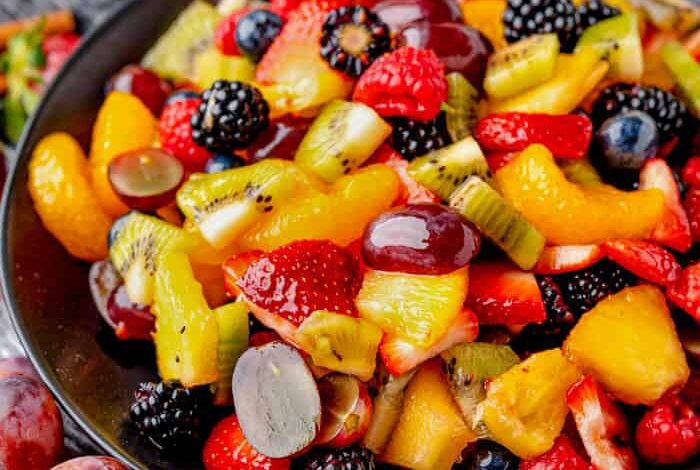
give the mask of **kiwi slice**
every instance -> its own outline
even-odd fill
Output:
[[[219,15],[215,7],[202,0],[195,0],[183,11],[145,56],[142,62],[143,66],[156,72],[160,75],[178,82],[189,81],[196,82],[195,59],[198,53],[211,47],[215,29],[219,20]]]
[[[295,161],[304,168],[314,173],[327,182],[332,182],[356,168],[366,161],[391,133],[391,128],[372,108],[360,103],[337,100],[326,105],[314,121],[302,141],[295,155]]]
[[[669,42],[662,47],[662,57],[664,62],[672,74],[685,101],[696,117],[700,117],[700,66],[684,47],[677,42]]]
[[[245,303],[241,301],[237,301],[219,307],[214,310],[218,331],[218,377],[214,402],[220,406],[229,406],[233,404],[232,387],[232,376],[236,361],[248,349],[249,339],[249,311]]]
[[[476,176],[471,176],[462,186],[458,188],[450,198],[450,206],[456,209],[469,221],[478,227],[481,232],[503,250],[517,265],[526,270],[531,269],[536,263],[545,245],[545,237],[518,212],[505,201],[498,192],[482,179]]]
[[[482,438],[487,436],[487,430],[479,418],[478,406],[486,397],[484,385],[485,380],[494,378],[521,361],[518,356],[509,346],[481,342],[457,345],[442,353],[441,356],[445,363],[445,367],[452,392],[468,425]]]
[[[413,160],[408,167],[408,174],[414,179],[438,195],[444,200],[448,200],[450,196],[469,176],[476,175],[483,179],[490,179],[490,172],[488,164],[477,142],[471,136],[460,141]]]
[[[516,95],[528,89],[545,82],[553,76],[560,45],[557,34],[551,33],[530,36],[495,52],[489,59],[484,80],[484,88],[490,97],[497,99],[502,99]]]
[[[443,107],[445,112],[447,128],[453,142],[456,142],[472,135],[473,127],[477,119],[478,108],[479,104],[479,92],[469,82],[463,75],[457,72],[452,72],[446,76],[448,84],[448,98],[447,102]]]
[[[263,215],[272,211],[276,205],[305,192],[319,184],[293,163],[288,161],[275,159],[265,159],[255,164],[212,174],[195,174],[181,187],[177,194],[177,204],[187,219],[196,225],[207,242],[218,249],[224,248],[232,242]]]
[[[586,29],[577,44],[576,51],[580,51],[583,47],[592,46],[602,56],[607,59],[610,64],[608,75],[609,79],[636,82],[641,80],[644,69],[643,53],[637,17],[633,12],[602,21]]]
[[[109,253],[111,261],[115,268],[123,278],[127,294],[130,301],[145,305],[151,305],[153,301],[154,277],[156,270],[159,256],[166,251],[180,248],[184,249],[188,239],[182,230],[157,218],[136,212],[132,212],[123,220],[123,224],[111,245]]]
[[[565,160],[560,162],[560,166],[567,179],[573,183],[583,186],[588,186],[602,183],[602,179],[593,165],[586,157],[581,159]]]

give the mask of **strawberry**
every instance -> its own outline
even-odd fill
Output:
[[[288,339],[302,322],[316,310],[327,310],[337,313],[353,315],[357,312],[353,300],[360,286],[357,262],[350,252],[328,241],[297,241],[277,249],[263,256],[251,264],[237,283],[252,312],[263,324],[279,333],[284,339]]]
[[[668,286],[680,278],[682,269],[673,254],[654,243],[638,240],[618,240],[604,243],[603,251],[608,258],[637,276],[648,281],[664,286]]]
[[[440,198],[431,191],[416,181],[408,175],[407,169],[409,162],[402,157],[388,145],[382,145],[371,158],[368,164],[375,163],[382,163],[392,168],[398,175],[401,183],[400,194],[394,205],[416,204],[421,203],[440,203]]]
[[[208,438],[203,450],[203,462],[206,470],[289,470],[291,462],[287,459],[271,459],[257,452],[247,441],[238,422],[236,415],[231,415],[221,421],[216,425]]]
[[[470,284],[466,303],[476,314],[481,324],[521,325],[529,323],[538,323],[546,320],[546,312],[541,293],[536,280],[534,274],[521,270],[506,262],[486,262],[470,265],[469,278],[473,280]]]
[[[593,470],[593,468],[576,450],[567,436],[563,434],[556,439],[552,448],[543,454],[533,459],[525,460],[521,461],[519,468],[521,470]]]
[[[567,403],[572,413],[581,438],[595,468],[610,470],[622,470],[638,468],[634,452],[630,446],[631,438],[629,426],[623,413],[592,377],[587,375],[571,386],[567,392]]]
[[[553,246],[545,248],[533,270],[537,274],[558,274],[582,270],[588,268],[602,259],[604,255],[600,245],[569,245],[567,246]]]
[[[519,155],[519,152],[490,152],[486,154],[487,162],[492,173],[494,173],[507,164]]]
[[[585,156],[590,143],[593,131],[592,123],[587,116],[579,115],[556,115],[517,113],[490,114],[477,122],[473,135],[485,151],[510,152],[521,151],[533,144],[544,144],[557,158],[581,158]]]
[[[700,261],[685,268],[677,281],[670,285],[666,292],[668,300],[691,315],[696,321],[700,322]]]
[[[683,169],[681,173],[681,179],[692,188],[700,188],[700,156],[696,156],[689,158]]]
[[[207,150],[197,145],[192,138],[191,118],[202,101],[198,98],[188,98],[169,102],[164,108],[161,114],[159,125],[160,142],[163,148],[181,161],[186,168],[194,171],[201,170],[211,155]]]
[[[361,77],[354,91],[353,100],[366,104],[385,117],[402,117],[422,121],[430,121],[438,115],[441,109],[441,104],[447,100],[447,83],[443,65],[433,50],[422,50],[410,47],[402,47],[377,59]]]
[[[477,316],[466,307],[458,316],[445,335],[429,348],[422,348],[396,335],[385,335],[380,345],[380,355],[387,370],[394,376],[399,376],[448,349],[460,343],[471,342],[477,338],[479,330]]]
[[[646,161],[640,172],[640,180],[639,189],[657,188],[663,192],[666,203],[666,210],[662,221],[654,230],[651,237],[652,240],[677,251],[684,252],[690,248],[692,240],[688,218],[681,204],[679,190],[672,171],[666,162],[661,159],[656,158]]]
[[[240,53],[235,38],[237,25],[240,19],[252,10],[251,6],[247,6],[235,11],[220,21],[217,26],[214,35],[214,43],[217,48],[222,54],[230,56],[238,56]]]
[[[694,241],[700,242],[700,187],[690,189],[683,200],[683,206],[686,212],[689,221],[691,234]]]
[[[264,252],[259,250],[255,250],[238,254],[228,259],[223,265],[225,287],[226,291],[230,296],[235,297],[239,296],[241,292],[237,285],[237,283],[252,263],[264,256]]]

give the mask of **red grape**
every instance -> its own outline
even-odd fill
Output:
[[[156,117],[159,115],[167,98],[172,93],[172,86],[153,72],[134,64],[126,66],[109,80],[106,86],[106,95],[112,91],[120,91],[132,94],[139,98],[151,111]]]
[[[381,215],[371,223],[364,234],[362,250],[364,260],[369,267],[380,270],[404,272],[414,274],[445,274],[467,265],[478,253],[481,242],[477,231],[457,213],[446,207],[435,204],[415,204],[396,209]]]
[[[266,128],[247,149],[249,161],[253,163],[266,158],[275,158],[292,160],[301,141],[305,135],[308,127],[308,121],[297,119],[287,119],[273,122]]]
[[[383,0],[376,4],[373,10],[379,17],[395,31],[412,22],[422,20],[428,20],[435,23],[450,22],[463,23],[463,17],[459,6],[457,2],[453,0]]]
[[[53,467],[51,470],[129,470],[126,466],[115,460],[109,457],[104,457],[89,456],[85,457],[81,457],[73,459]]]
[[[372,414],[372,402],[366,385],[355,378],[344,374],[332,374],[319,381],[318,386],[322,404],[322,427],[315,444],[333,447],[343,447],[351,445],[359,441],[366,433],[370,423]]]
[[[108,300],[107,307],[108,316],[115,329],[115,333],[118,338],[122,340],[152,340],[151,334],[155,328],[155,318],[151,311],[150,306],[132,303],[129,299],[123,284],[113,291]]]

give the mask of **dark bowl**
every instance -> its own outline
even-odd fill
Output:
[[[151,469],[187,469],[202,468],[199,454],[169,460],[138,438],[135,432],[125,424],[134,390],[139,382],[155,378],[152,347],[147,344],[119,344],[100,319],[91,299],[87,281],[88,265],[73,259],[43,227],[33,208],[27,189],[27,164],[33,148],[42,137],[56,131],[64,131],[76,136],[84,147],[88,148],[92,125],[103,99],[103,85],[110,75],[128,63],[137,62],[181,10],[188,4],[190,0],[131,0],[117,11],[89,36],[64,68],[48,91],[41,105],[25,131],[17,152],[18,156],[5,188],[0,225],[0,234],[3,293],[17,331],[29,356],[64,409],[104,451],[136,468]]]

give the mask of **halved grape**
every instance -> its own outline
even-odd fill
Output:
[[[366,433],[371,420],[372,402],[365,384],[352,376],[341,374],[332,374],[319,381],[318,386],[322,404],[322,426],[316,442],[319,445],[327,445],[333,447],[344,447],[358,442]]]

